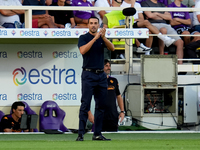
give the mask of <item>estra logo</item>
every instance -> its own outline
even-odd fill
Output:
[[[78,58],[78,56],[77,52],[63,51],[65,52],[58,51],[54,51],[52,54],[53,58]]]
[[[42,94],[28,93],[29,94],[26,93],[22,94],[24,93],[20,93],[17,95],[17,99],[20,100],[42,100]]]
[[[54,93],[52,96],[52,100],[77,100],[77,95],[74,93],[63,93],[57,94],[59,93]]]
[[[60,84],[64,83],[69,84],[77,84],[76,79],[76,74],[75,70],[71,68],[69,69],[61,68],[57,68],[56,65],[53,65],[52,69],[46,68],[39,70],[35,68],[31,69],[29,70],[31,71],[26,71],[26,69],[24,67],[18,68],[15,69],[12,74],[13,74],[13,81],[16,86],[22,85],[28,82],[31,84]]]
[[[7,100],[7,94],[0,94],[0,100]]]
[[[30,36],[40,36],[39,31],[29,30],[21,30],[20,32],[20,36],[27,36],[25,37]]]
[[[38,51],[40,52],[30,51],[25,51],[21,52],[23,51],[18,51],[17,53],[17,57],[20,58],[43,58],[42,53],[43,52]]]
[[[134,36],[134,31],[126,30],[117,30],[114,32],[115,36]]]
[[[26,75],[26,71],[22,66],[21,68],[17,68],[13,71],[12,75],[13,73],[13,81],[16,86],[25,84],[27,80]],[[18,75],[21,74],[22,78],[19,80],[18,81],[17,75]]]
[[[53,31],[51,32],[51,36],[71,36],[71,32],[69,31],[62,30],[60,31]]]
[[[0,58],[7,58],[7,52],[5,51],[0,51]]]

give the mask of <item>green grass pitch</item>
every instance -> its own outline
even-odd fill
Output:
[[[0,134],[0,150],[200,150],[200,133],[108,133],[104,134],[106,138],[111,138],[113,141],[92,141],[92,134],[85,134],[84,141],[75,141],[77,134]]]

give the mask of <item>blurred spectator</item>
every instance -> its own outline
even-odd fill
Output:
[[[76,23],[78,28],[87,28],[88,20],[89,18],[94,16],[94,11],[88,10],[74,10],[73,13],[74,13],[75,23]],[[89,1],[85,0],[73,0],[71,5],[74,6],[80,6],[89,7],[93,7],[93,6]]]
[[[74,18],[73,11],[67,10],[66,11],[62,10],[49,10],[48,13],[49,11],[49,15],[54,16],[55,22],[56,24],[60,24],[65,25],[66,23],[70,23],[71,24],[71,28],[74,28],[75,26],[75,22]],[[57,2],[53,2],[50,6],[72,6],[69,4],[67,4],[65,0],[58,0]]]
[[[166,24],[168,23],[166,22],[171,20],[171,14],[168,12],[163,12],[157,11],[159,12],[153,11],[144,11],[145,17],[147,19],[151,22],[153,26],[155,26],[161,33],[166,34],[174,34],[178,36],[171,36],[172,39],[175,39],[175,42],[173,43],[176,47],[176,53],[178,57],[178,59],[182,59],[183,57],[183,42],[180,37],[179,37],[177,33],[171,26],[172,25]],[[162,3],[160,3],[156,0],[147,0],[141,3],[142,8],[143,7],[164,7],[166,6]],[[159,46],[160,54],[164,55],[164,42],[160,40],[159,41]],[[180,64],[182,64],[182,61],[180,60],[177,62]]]
[[[57,0],[46,0],[46,5],[50,6],[52,3],[57,3],[59,1]],[[70,5],[72,0],[66,0],[65,1],[68,5],[69,3]]]
[[[103,26],[102,21],[105,14],[111,12],[108,10],[98,10],[94,12],[95,16],[99,19],[100,28],[101,27]],[[94,7],[110,7],[111,5],[110,4],[110,0],[97,0],[94,5]]]
[[[171,0],[158,0],[158,2],[162,3],[166,6],[169,6],[167,5],[171,3],[171,1]],[[137,2],[142,3],[143,1],[147,1],[145,0],[137,0]],[[169,1],[170,1],[170,2],[169,2]]]
[[[200,11],[195,11],[197,12],[193,12],[193,26],[194,30],[195,30],[199,32],[200,32]],[[200,0],[196,0],[195,3],[195,8],[200,8]]]
[[[185,50],[184,57],[186,58],[190,58],[195,59],[199,58],[200,54],[200,51],[198,50],[197,50],[200,46],[200,40],[192,42],[185,46]],[[193,61],[193,64],[200,64],[200,61]],[[198,57],[197,55],[198,53]]]
[[[1,25],[6,28],[15,28],[15,24],[13,23],[18,22],[20,23],[19,13],[20,14],[24,14],[25,11],[23,10],[0,10],[0,25]],[[0,6],[22,6],[22,5],[19,0],[0,0]]]
[[[108,28],[112,28],[116,26],[120,26],[125,25],[125,18],[126,18],[122,13],[122,11],[112,11],[104,15],[103,22],[103,27]],[[137,51],[139,53],[147,53],[145,54],[149,55],[149,53],[152,49],[149,47],[147,47],[141,43],[136,39],[136,44],[138,48]],[[119,6],[123,3],[122,2],[121,0],[113,0],[112,3],[112,7],[121,7]],[[149,44],[152,44],[152,40],[150,41],[151,43]]]
[[[195,5],[195,0],[183,0],[182,3],[183,4],[188,7],[194,7]],[[176,0],[171,0],[171,2],[174,2]],[[170,4],[170,3],[169,2],[169,4]]]
[[[176,30],[178,34],[185,35],[183,34],[188,35],[200,34],[199,32],[195,31],[190,28],[191,22],[191,21],[190,17],[189,12],[170,12],[172,17],[172,20],[170,22],[171,26]],[[168,5],[168,7],[183,8],[187,8],[187,6],[186,6],[181,3],[184,0],[175,0],[175,1],[171,3],[172,4]],[[184,43],[185,45],[189,44],[192,40],[192,42],[195,41],[200,40],[200,38],[199,37],[195,37],[185,36],[183,37]]]
[[[97,0],[86,0],[89,1],[94,7],[94,5],[96,1]]]
[[[32,13],[32,28],[64,28],[64,25],[59,24],[55,24],[54,21],[51,16],[47,14],[45,10],[33,10]],[[45,6],[45,0],[24,0],[23,5],[28,6],[26,5],[31,6]]]
[[[159,31],[156,27],[152,26],[150,22],[148,20],[144,20],[143,11],[136,11],[136,14],[132,17],[134,17],[134,23],[133,28],[148,28],[150,33],[157,34],[158,34],[158,38],[162,40],[163,40],[163,41],[168,48],[174,41],[174,40],[167,36],[163,35]],[[121,6],[122,7],[128,7],[141,8],[141,5],[134,0],[124,0]],[[152,45],[153,37],[151,36],[147,39],[146,40],[146,45],[147,47],[151,47]],[[141,46],[138,40],[136,40],[136,45],[138,46],[137,50],[138,52],[142,51],[141,48]]]

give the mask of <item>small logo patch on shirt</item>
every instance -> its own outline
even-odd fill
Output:
[[[108,90],[114,90],[116,88],[114,86],[110,85],[109,85],[107,89]]]

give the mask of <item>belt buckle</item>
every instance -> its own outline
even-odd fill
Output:
[[[95,69],[95,73],[101,73],[102,70],[97,69],[96,71]]]
[[[100,70],[95,70],[95,74],[96,72],[98,75],[99,71]]]

